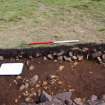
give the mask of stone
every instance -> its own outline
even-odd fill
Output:
[[[22,84],[19,89],[21,91],[23,91],[25,89],[25,85],[23,84]]]
[[[92,58],[96,58],[101,56],[102,54],[102,52],[101,51],[97,51],[93,53],[92,54]]]
[[[75,98],[74,101],[77,105],[84,105],[82,99],[80,98]]]
[[[4,60],[4,57],[2,56],[0,56],[0,60]]]
[[[56,64],[57,60],[57,59],[55,59],[54,61]]]
[[[83,60],[83,56],[82,55],[78,55],[78,57],[77,55],[78,61],[82,61]]]
[[[63,56],[65,57],[63,57],[65,61],[71,62],[72,61],[71,57]]]
[[[25,102],[29,102],[27,103],[33,102],[33,99],[29,97],[26,97],[25,100]]]
[[[77,56],[72,56],[73,61],[74,60],[77,60]]]
[[[47,81],[43,81],[42,85],[44,86],[48,84]]]
[[[66,51],[62,50],[56,54],[58,55],[56,56],[62,56],[65,52]]]
[[[73,52],[69,51],[68,55],[71,57],[73,56]]]
[[[36,84],[35,87],[38,88],[40,87],[40,84]]]
[[[81,51],[85,52],[89,51],[89,48],[85,48],[87,47],[81,49],[83,50]]]
[[[29,83],[25,83],[25,88],[26,90],[29,86]]]
[[[78,65],[78,62],[74,62],[73,64],[73,68],[74,67]]]
[[[58,79],[58,76],[56,75],[48,75],[48,80],[57,79]]]
[[[102,100],[104,100],[105,102],[105,94],[103,95],[102,96]]]
[[[52,60],[53,59],[53,55],[52,54],[48,54],[47,57]]]
[[[34,57],[30,55],[29,58],[32,59]]]
[[[58,80],[58,76],[54,75],[49,75],[47,79],[48,79],[48,83],[52,85],[53,84]]]
[[[91,97],[91,101],[95,101],[99,98],[95,95],[92,95]]]
[[[105,63],[105,54],[103,54],[102,57],[103,62]]]
[[[31,71],[35,69],[34,65],[30,65],[29,68],[30,72]]]
[[[46,55],[45,57],[44,55],[43,60],[46,61],[47,59]]]
[[[30,65],[30,61],[28,59],[26,62],[27,67],[28,66]]]
[[[64,65],[60,65],[59,68],[58,72],[59,71],[63,71],[64,69]]]
[[[58,84],[61,85],[64,83],[62,81],[58,81]]]
[[[58,56],[57,59],[61,61],[63,61],[63,56]]]
[[[23,95],[26,96],[24,97],[29,96],[29,92],[28,91],[24,91],[26,92],[23,92]]]
[[[35,85],[39,79],[39,77],[36,73],[30,80],[30,85]]]
[[[103,63],[101,57],[97,57],[97,59],[99,63]]]
[[[18,84],[17,80],[13,80],[13,82],[17,85]]]
[[[15,103],[18,103],[18,99],[15,99]]]
[[[54,98],[64,101],[66,100],[70,100],[71,96],[72,96],[72,92],[63,92],[65,93],[60,93],[54,96]]]
[[[42,103],[47,101],[51,101],[52,99],[53,98],[49,95],[47,95],[49,94],[45,92],[45,91],[43,91],[40,97],[40,102]]]
[[[17,80],[21,80],[22,78],[22,76],[17,76],[16,78]]]
[[[36,55],[36,57],[40,57],[41,55],[42,54],[37,52]]]

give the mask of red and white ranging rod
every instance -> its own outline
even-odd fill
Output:
[[[76,43],[80,41],[78,40],[67,40],[63,41],[51,41],[39,42],[34,42],[28,44],[30,45],[48,45],[57,44],[70,43]]]

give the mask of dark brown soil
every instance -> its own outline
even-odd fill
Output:
[[[43,58],[33,58],[35,59],[27,60],[28,59],[23,60],[23,61],[25,65],[22,75],[21,74],[22,80],[16,80],[17,76],[0,76],[0,105],[18,105],[25,100],[25,96],[23,96],[23,92],[25,91],[20,91],[19,89],[25,79],[28,80],[30,80],[35,74],[39,75],[39,80],[37,84],[36,85],[40,84],[39,85],[38,87],[36,86],[32,86],[28,87],[27,91],[31,93],[32,91],[30,90],[32,90],[37,93],[39,90],[43,90],[47,91],[51,95],[66,91],[73,91],[73,96],[76,97],[88,97],[93,94],[100,96],[100,95],[105,94],[105,68],[103,65],[95,63],[96,62],[87,61],[83,61],[75,63],[66,62],[55,62],[51,60],[47,60],[45,61],[41,59]],[[48,83],[46,86],[42,85],[43,80],[44,81],[47,81],[48,77],[48,75],[56,75],[60,78],[55,82],[57,83],[52,84]],[[35,67],[34,70],[29,70],[29,66],[32,65]],[[59,72],[59,68],[60,66],[64,66],[64,69],[60,71]],[[28,64],[25,63],[28,62]],[[5,62],[7,62],[6,60]],[[20,62],[22,62],[21,60]],[[36,102],[36,99],[35,100]]]

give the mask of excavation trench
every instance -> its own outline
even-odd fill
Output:
[[[13,49],[5,50],[1,49],[0,52],[0,64],[10,62],[14,63],[15,62],[20,62],[24,63],[24,67],[23,72],[20,76],[0,76],[0,105],[19,105],[23,102],[30,103],[35,103],[39,102],[39,96],[43,90],[47,92],[48,94],[53,95],[59,93],[71,91],[73,95],[72,94],[72,98],[79,97],[83,98],[87,98],[94,94],[100,97],[105,94],[105,65],[104,67],[105,59],[105,45],[101,44],[102,45],[90,45],[85,45],[65,46],[60,46],[52,48],[46,48],[26,49]]]

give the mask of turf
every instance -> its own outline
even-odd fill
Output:
[[[105,22],[105,0],[0,0],[0,47],[6,48],[17,47],[17,46],[24,47],[24,43],[27,43],[33,41],[43,41],[51,39],[58,40],[74,39],[76,38],[82,40],[80,39],[87,41],[88,37],[92,40],[96,38],[98,40],[99,37],[98,32],[99,32],[104,35],[100,35],[101,38],[99,40],[105,38],[104,36]],[[82,35],[80,34],[83,32],[88,35]],[[87,24],[87,25],[84,29],[85,24]],[[95,35],[91,37],[91,35]],[[76,27],[77,29],[74,28]]]
[[[81,10],[82,10],[89,12],[94,15],[94,16],[98,18],[98,16],[102,17],[105,16],[105,1],[103,0],[41,0],[37,1],[33,0],[0,0],[0,21],[8,22],[12,22],[22,20],[25,18],[30,18],[34,17],[36,12],[38,12],[40,11],[37,11],[38,3],[43,3],[49,6],[56,7],[62,7],[63,9],[78,8]]]

